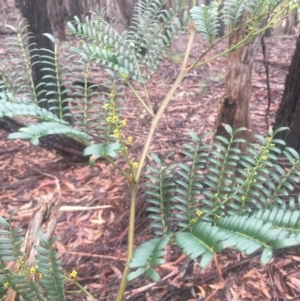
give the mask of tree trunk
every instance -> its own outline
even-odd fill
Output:
[[[107,17],[109,20],[113,18],[114,17],[116,17],[116,0],[106,0],[106,11]]]
[[[5,19],[4,15],[5,9],[3,1],[0,1],[0,28],[5,26]]]
[[[284,34],[286,35],[290,35],[294,34],[295,30],[297,30],[298,18],[297,13],[297,9],[295,9],[292,14],[285,19]]]
[[[32,39],[29,40],[30,46],[30,50],[34,53],[40,56],[31,56],[32,70],[36,88],[44,76],[49,75],[53,76],[53,73],[49,73],[49,71],[44,71],[41,69],[49,67],[46,65],[41,63],[37,63],[41,54],[42,54],[40,49],[44,48],[54,52],[54,47],[52,42],[45,36],[42,34],[47,33],[52,34],[52,30],[50,21],[48,15],[47,8],[48,0],[19,0],[21,10],[23,17],[27,19],[31,31],[33,35],[33,39],[36,43],[36,45],[32,44]],[[44,86],[37,89],[36,93],[40,93],[40,99],[47,99],[46,92],[43,92]],[[40,106],[47,107],[47,102],[43,102]]]
[[[242,127],[250,128],[250,114],[249,109],[251,98],[251,85],[252,71],[254,59],[254,54],[258,46],[257,39],[230,53],[228,59],[225,88],[225,93],[219,104],[219,110],[216,125],[216,135],[228,136],[222,124],[229,124],[234,129]],[[229,38],[229,47],[236,44],[245,37],[245,29],[243,28],[232,33]],[[240,137],[246,139],[244,140],[249,141],[251,137],[249,131],[240,132]],[[245,146],[240,145],[242,152]]]
[[[70,19],[73,20],[76,15],[80,20],[81,21],[83,20],[82,16],[83,12],[83,8],[81,4],[81,1],[77,0],[69,0],[70,15]]]
[[[288,74],[286,78],[284,91],[281,103],[277,112],[274,125],[274,129],[281,127],[289,127],[289,130],[278,133],[276,137],[281,139],[285,141],[287,145],[295,149],[299,152],[300,150],[300,83],[300,36],[298,36],[296,44],[296,48],[290,65]]]
[[[39,106],[45,108],[49,107],[47,100],[53,98],[53,93],[57,93],[57,85],[55,72],[49,69],[49,64],[47,64],[46,60],[52,64],[51,52],[54,52],[54,46],[52,42],[48,37],[44,36],[45,33],[53,34],[47,8],[50,0],[19,0],[22,16],[28,20],[29,27],[33,37],[29,41],[30,45],[32,70],[36,92],[38,96]],[[67,96],[65,87],[61,84],[60,90],[65,92],[61,96],[62,100],[62,108],[66,107],[68,103],[63,101]],[[70,117],[65,117],[65,120],[72,124],[72,118]],[[59,118],[62,118],[62,112],[56,112],[52,111],[57,114]],[[71,117],[70,112],[65,108],[64,113],[65,116],[68,112]],[[41,55],[46,55],[47,57],[42,58]],[[36,42],[36,46],[33,42]],[[42,50],[46,48],[46,51]]]
[[[64,4],[64,0],[48,0],[48,14],[50,17],[52,22],[53,28],[53,29],[57,31],[59,39],[64,41],[65,39],[66,41],[65,27],[65,23],[69,18],[68,12]]]
[[[133,15],[134,8],[137,1],[129,1],[119,0],[117,1],[116,2],[117,10],[118,10],[124,24],[127,29],[130,25],[130,22]]]

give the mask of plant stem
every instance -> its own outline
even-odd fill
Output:
[[[82,292],[85,294],[86,294],[86,296],[90,297],[92,301],[96,301],[96,299],[82,286],[75,280],[67,277],[65,277],[65,278],[79,288],[81,291]]]
[[[152,123],[145,144],[141,158],[139,163],[139,167],[136,175],[136,179],[137,183],[139,182],[142,172],[146,157],[149,151],[150,146],[156,127],[171,99],[185,75],[189,72],[189,69],[186,69],[187,59],[189,56],[194,38],[195,34],[194,28],[190,27],[191,29],[190,38],[188,43],[186,52],[182,67],[180,72],[174,83],[170,89],[164,100],[161,105],[157,112],[157,113],[152,121]]]
[[[127,84],[132,91],[144,107],[151,116],[154,117],[153,108],[152,110],[151,104],[147,105],[144,101],[139,95],[129,81],[127,81]]]
[[[123,299],[127,283],[127,276],[129,272],[129,265],[133,254],[134,246],[134,239],[135,217],[135,211],[136,199],[137,195],[138,183],[134,184],[136,185],[132,185],[131,192],[131,202],[129,220],[128,241],[128,251],[126,264],[123,273],[117,296],[116,301],[122,301]]]
[[[126,279],[129,271],[129,264],[133,255],[134,243],[135,216],[135,211],[138,187],[147,155],[149,151],[151,142],[156,129],[156,127],[171,99],[181,82],[184,77],[190,70],[186,68],[188,58],[190,54],[191,49],[195,34],[194,26],[190,26],[190,38],[187,47],[186,51],[185,56],[181,70],[177,78],[166,96],[152,122],[145,144],[141,157],[135,180],[136,180],[136,183],[132,185],[131,193],[130,214],[129,219],[128,248],[128,252],[126,265],[124,270],[122,280],[118,292],[117,296],[116,301],[122,301],[125,292],[127,281]]]
[[[105,159],[115,167],[128,181],[131,181],[131,177],[132,179],[131,175],[126,172],[120,167],[108,156],[106,156]]]

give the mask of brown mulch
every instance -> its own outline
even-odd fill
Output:
[[[127,229],[129,202],[129,185],[113,167],[104,161],[96,162],[95,166],[91,167],[84,163],[75,163],[44,148],[35,147],[24,141],[6,139],[7,132],[0,130],[0,215],[6,218],[15,207],[21,211],[12,220],[24,229],[28,226],[31,209],[35,206],[37,198],[55,191],[55,182],[43,173],[51,174],[59,179],[61,189],[63,205],[56,231],[60,238],[56,245],[66,273],[76,269],[78,273],[78,281],[99,300],[114,300],[126,258]],[[150,284],[149,280],[143,277],[130,283],[128,287],[126,300],[148,301],[157,300],[214,300],[218,301],[251,300],[300,300],[299,249],[293,248],[276,254],[275,258],[265,267],[260,266],[259,253],[248,258],[231,250],[224,251],[204,270],[200,270],[198,261],[189,262],[173,248],[166,258],[166,264],[156,269],[166,279],[158,284]],[[219,98],[224,90],[226,58],[222,58],[189,74],[183,81],[160,122],[150,151],[160,154],[178,153],[181,144],[188,140],[188,132],[192,130],[198,134],[213,130],[217,112]],[[282,96],[287,68],[294,50],[296,38],[284,36],[266,38],[270,68],[270,81],[272,93],[272,101],[269,114],[270,125],[274,121],[276,112]],[[184,34],[174,43],[148,86],[151,100],[158,105],[163,99],[173,82],[178,72],[188,37]],[[138,158],[144,144],[151,121],[132,94],[126,91],[124,102],[124,117],[129,121],[125,131],[134,138],[131,150],[132,158]],[[253,72],[253,97],[251,105],[252,131],[266,135],[267,129],[265,115],[267,104],[267,93],[264,68],[262,64],[262,54],[258,52]],[[145,211],[143,187],[141,187],[137,206],[136,231],[136,246],[148,239],[151,233]],[[197,37],[191,55],[195,59],[206,47],[206,42]],[[0,36],[0,58],[4,58],[4,36]],[[70,295],[69,300],[88,300],[84,295]],[[104,74],[94,73],[94,80],[99,81]],[[90,209],[92,206],[111,206],[101,209]],[[79,206],[84,206],[88,210],[77,210]],[[213,51],[226,48],[224,44]],[[73,286],[66,289],[74,290]]]

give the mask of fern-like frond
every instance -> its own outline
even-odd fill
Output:
[[[93,59],[117,72],[123,77],[131,77],[140,82],[144,82],[138,66],[134,53],[134,48],[130,42],[125,40],[125,38],[117,33],[110,24],[109,24],[104,20],[104,16],[99,16],[94,20],[86,19],[86,23],[80,23],[79,19],[75,17],[75,25],[68,21],[68,26],[72,33],[86,39],[82,44],[82,50],[74,47],[71,48],[72,51],[78,54],[84,53],[89,59]]]
[[[298,182],[298,178],[299,172],[298,168],[299,164],[299,155],[294,151],[289,152],[289,148],[287,148],[282,152],[280,148],[275,145],[279,143],[281,144],[285,142],[274,138],[276,133],[285,128],[281,128],[274,132],[269,132],[269,136],[266,138],[260,135],[255,135],[255,138],[262,143],[250,144],[246,151],[253,156],[246,155],[241,156],[239,163],[244,168],[237,168],[237,171],[245,177],[236,177],[235,181],[239,183],[233,186],[235,192],[232,196],[236,202],[241,203],[239,206],[241,212],[251,212],[254,208],[258,209],[267,208],[274,203],[282,204],[284,201],[282,197],[290,195],[289,194],[288,190],[293,191],[294,187],[292,182]],[[278,156],[282,154],[288,157],[292,165],[291,169],[287,172],[280,166],[276,163],[278,160]]]
[[[26,266],[23,260],[24,252],[20,251],[22,245],[23,237],[21,235],[22,230],[17,228],[13,228],[12,223],[12,217],[15,212],[15,210],[8,221],[0,217],[0,223],[1,227],[0,234],[0,278],[1,294],[3,291],[3,287],[8,287],[19,294],[20,300],[59,301],[65,301],[64,286],[64,280],[65,278],[62,272],[62,267],[57,252],[53,251],[53,246],[58,237],[52,238],[49,242],[45,237],[41,231],[38,235],[41,245],[34,247],[37,251],[36,260],[36,264],[33,266]],[[9,261],[11,267],[11,262],[16,262],[18,269],[14,271],[6,265]],[[41,276],[35,278],[37,273]]]
[[[2,229],[0,231],[0,262],[2,263],[6,263],[10,261],[15,261],[19,258],[24,255],[22,251],[21,250],[23,239],[21,236],[22,229],[16,228],[12,228],[11,224],[11,220],[7,221],[2,217],[0,215],[0,224]],[[12,217],[14,213],[10,216]]]
[[[200,262],[200,266],[203,268],[209,264],[213,257],[215,253],[231,245],[225,244],[224,243],[228,236],[225,231],[223,231],[218,227],[214,226],[210,223],[206,222],[201,222],[193,225],[191,232],[179,232],[175,234],[177,244],[183,251],[185,253],[190,256],[191,259],[195,259],[196,257],[203,256]]]
[[[223,15],[224,23],[230,27],[230,28],[234,28],[236,24],[240,21],[241,16],[244,11],[247,4],[248,0],[225,0],[224,3]]]
[[[184,11],[182,21],[178,17],[183,8],[177,3],[175,9],[163,9],[163,7],[167,1],[155,1],[151,0],[146,2],[142,1],[139,1],[136,6],[134,15],[131,21],[131,25],[126,38],[134,47],[136,55],[142,70],[150,75],[148,77],[155,71],[165,52],[168,47],[187,23],[188,17],[186,11]]]
[[[274,167],[270,157],[270,155],[273,159],[277,157],[271,153],[269,149],[270,145],[265,139],[262,141],[265,145],[256,144],[252,144],[248,146],[247,150],[250,155],[242,155],[239,164],[242,168],[238,167],[237,170],[241,176],[235,179],[237,183],[233,188],[236,192],[233,195],[234,200],[241,203],[240,208],[240,212],[247,212],[251,211],[251,207],[248,206],[251,204],[259,209],[267,203],[267,199],[270,195],[270,192],[268,188],[263,186],[265,180],[267,186],[267,179],[269,172],[269,168]],[[256,136],[256,138],[263,138],[260,136]]]
[[[272,208],[273,209],[260,210],[250,215],[257,218],[258,218],[264,221],[265,222],[270,222],[275,226],[278,228],[294,233],[299,234],[300,232],[300,211],[298,210],[292,210],[282,209],[277,205]]]
[[[66,124],[66,122],[61,120],[55,115],[51,112],[43,108],[37,106],[33,104],[29,103],[26,104],[24,98],[23,100],[15,99],[10,95],[2,93],[0,93],[0,117],[6,116],[8,117],[21,116],[30,117],[34,117],[41,120],[57,122],[57,123]],[[7,100],[9,99],[14,99],[12,100],[17,101],[20,103],[15,103],[11,101]]]
[[[123,88],[120,77],[114,72],[107,68],[107,76],[101,86],[102,92],[96,84],[90,85],[89,75],[96,60],[81,51],[78,56],[74,55],[70,58],[63,53],[59,55],[62,49],[58,50],[53,36],[45,34],[54,43],[54,51],[46,49],[39,49],[37,54],[37,49],[32,45],[23,51],[28,64],[17,61],[16,68],[11,71],[4,66],[0,75],[0,116],[25,116],[34,117],[46,122],[39,125],[35,124],[10,135],[9,138],[15,138],[30,139],[33,144],[38,145],[39,137],[54,134],[66,134],[81,140],[88,145],[87,140],[96,137],[101,141],[105,141],[107,145],[118,142],[121,129],[127,123],[121,117],[122,106],[121,101]],[[11,43],[15,50],[22,52],[24,42],[22,39],[32,39],[25,29],[15,29],[16,33],[20,31],[19,40],[15,38]],[[41,64],[41,71],[43,78],[39,80],[36,87],[32,77],[30,60]],[[24,90],[16,91],[14,87],[15,83],[19,84],[18,75],[22,75],[25,79],[29,78],[29,84],[23,84]],[[20,64],[25,64],[24,70],[29,72],[27,76],[21,72],[16,74]],[[70,75],[70,59],[76,63],[73,67],[74,74]],[[74,129],[67,127],[66,123],[74,124]],[[30,88],[39,94],[30,93]],[[75,82],[72,87],[70,77]],[[34,61],[31,52],[35,57]]]
[[[46,99],[39,99],[39,103],[46,101],[47,103],[48,110],[54,113],[61,120],[68,120],[71,115],[68,104],[71,98],[68,95],[70,92],[67,86],[71,81],[64,81],[63,78],[70,78],[71,75],[68,72],[70,61],[66,58],[59,60],[58,55],[60,51],[61,53],[63,49],[62,47],[59,51],[53,36],[49,34],[43,34],[49,39],[50,39],[54,46],[54,51],[47,49],[41,49],[42,54],[40,58],[43,66],[42,70],[45,75],[43,76],[42,80],[39,84],[40,87],[44,89],[46,95]]]
[[[154,269],[155,266],[163,264],[166,261],[162,258],[166,253],[165,248],[169,241],[171,236],[171,232],[162,238],[155,238],[148,241],[144,243],[138,248],[137,248],[129,265],[130,268],[137,268],[137,270],[130,273],[127,277],[128,281],[130,281],[146,273],[147,276],[154,281],[159,282],[161,279],[157,272]]]
[[[238,251],[243,252],[247,255],[249,255],[263,247],[261,258],[262,265],[265,265],[273,257],[273,250],[298,245],[300,244],[300,234],[295,235],[290,233],[288,230],[275,226],[272,221],[266,222],[260,219],[250,216],[227,216],[217,221],[217,226],[224,230],[228,231],[230,233],[229,240],[234,242],[235,247]]]
[[[146,37],[148,29],[150,32],[154,30],[153,27],[157,28],[158,22],[158,17],[162,14],[163,6],[169,1],[163,0],[149,0],[147,1],[139,0],[135,7],[134,12],[128,32],[127,37],[128,41],[132,41],[137,53],[144,47],[147,47],[147,42]]]
[[[104,100],[103,99],[103,95],[101,96],[98,91],[94,91],[98,88],[93,85],[89,87],[89,76],[92,64],[92,60],[85,56],[80,57],[82,58],[75,60],[76,69],[73,75],[75,82],[72,87],[73,89],[71,96],[72,96],[72,106],[74,122],[75,127],[81,130],[86,133],[95,134],[99,134],[96,127],[99,127],[99,123],[104,119],[103,113],[105,111],[103,107]],[[76,83],[82,83],[80,85]],[[84,75],[82,79],[82,74]]]
[[[236,146],[241,143],[245,143],[245,139],[236,138],[236,136],[240,131],[247,130],[244,128],[240,128],[234,131],[232,129],[229,125],[225,125],[226,130],[230,136],[229,139],[221,136],[216,136],[212,149],[208,157],[207,171],[205,175],[204,183],[211,188],[204,191],[205,198],[203,201],[204,203],[213,204],[211,210],[210,215],[215,217],[224,214],[226,204],[230,204],[231,193],[233,188],[234,178],[234,171],[240,159],[240,149]]]
[[[109,23],[105,20],[105,13],[106,15],[105,9],[101,11],[97,11],[93,13],[92,18],[88,17],[85,18],[85,23],[83,24],[78,17],[75,16],[73,21],[67,23],[68,26],[72,33],[92,42],[102,44],[106,44],[108,48],[113,49],[115,48],[114,42],[122,43],[122,37],[114,28],[114,23],[113,21]],[[109,40],[108,36],[112,37]],[[122,46],[120,43],[118,46]]]
[[[158,225],[164,224],[164,217],[160,208],[167,208],[168,217],[173,215],[175,218],[168,219],[168,228],[173,230],[178,247],[193,259],[201,256],[200,267],[206,267],[216,253],[228,247],[234,248],[238,251],[250,255],[257,251],[261,250],[261,262],[264,266],[269,262],[273,255],[274,250],[300,245],[300,194],[297,201],[289,194],[294,188],[294,183],[299,183],[299,153],[288,147],[282,149],[278,145],[285,146],[284,141],[274,138],[277,133],[287,128],[279,128],[273,132],[269,131],[268,136],[254,135],[254,143],[248,145],[244,154],[236,146],[243,142],[237,135],[246,128],[234,130],[228,125],[223,125],[228,134],[227,138],[219,136],[215,137],[215,141],[212,146],[204,144],[205,136],[198,138],[195,133],[191,133],[192,141],[183,145],[182,153],[186,156],[187,162],[170,165],[165,161],[161,161],[154,155],[157,166],[148,166],[151,191],[147,193],[152,196],[151,205],[151,210]],[[142,252],[149,247],[146,242],[139,253],[140,261],[144,260],[144,267],[134,272],[132,279],[144,273],[146,262]],[[278,158],[283,156],[288,159],[290,165],[287,169],[280,167]],[[175,178],[175,187],[168,185],[162,187],[164,171],[168,171],[165,180],[171,183],[170,179]],[[155,247],[156,240],[151,248]],[[148,252],[146,258],[150,259]]]
[[[210,42],[212,45],[219,32],[220,23],[218,9],[219,11],[219,3],[216,1],[212,1],[210,5],[208,6],[203,5],[199,7],[195,6],[190,10],[191,16],[194,20],[197,31],[198,31],[202,34],[204,38]]]
[[[5,95],[9,95],[9,98],[13,101],[16,99],[17,95],[10,81],[11,78],[14,79],[16,74],[15,73],[15,72],[8,69],[12,68],[12,65],[10,64],[7,66],[3,65],[6,63],[4,61],[0,61],[0,65],[2,65],[2,70],[0,70],[0,99],[4,99],[5,97]]]
[[[180,178],[176,182],[177,185],[176,190],[176,194],[174,197],[175,203],[174,208],[176,212],[175,215],[179,219],[178,226],[183,227],[187,227],[195,218],[201,210],[206,210],[202,207],[197,206],[203,193],[203,187],[204,171],[208,156],[208,150],[211,148],[207,145],[203,144],[203,139],[212,133],[204,134],[198,138],[196,134],[190,131],[190,135],[193,143],[188,144],[188,143],[183,144],[182,154],[183,154],[189,158],[189,164],[179,163],[176,172]]]
[[[15,94],[13,95],[21,94],[29,99],[38,106],[38,97],[36,93],[35,85],[33,76],[31,70],[32,65],[31,60],[33,57],[36,64],[39,62],[39,54],[35,42],[32,41],[32,34],[28,30],[28,26],[23,26],[23,19],[17,27],[9,26],[10,29],[16,33],[16,37],[13,36],[6,39],[6,50],[12,52],[17,53],[17,59],[14,60],[13,64],[10,62],[6,62],[0,63],[7,66],[1,71],[6,78],[6,87],[9,92]]]
[[[39,145],[39,138],[43,136],[58,134],[56,135],[64,134],[75,138],[84,142],[93,138],[80,131],[74,129],[66,125],[58,123],[52,122],[43,122],[36,124],[31,124],[24,128],[19,129],[19,132],[9,134],[8,139],[29,139],[33,145]]]
[[[249,0],[251,1],[247,1],[246,10],[250,13],[253,18],[255,18],[265,13],[269,6],[270,2],[271,1],[261,0]]]
[[[121,127],[123,108],[123,87],[122,82],[116,74],[108,69],[105,71],[107,75],[101,84],[101,91],[97,84],[90,85],[88,75],[94,62],[84,55],[76,61],[77,66],[74,75],[75,82],[72,87],[73,91],[71,94],[72,100],[71,105],[73,113],[74,124],[76,128],[90,135],[97,135],[97,138],[103,139],[108,143],[115,142],[114,131],[116,128]],[[83,73],[85,77],[81,77]],[[112,115],[115,118],[112,120]]]
[[[16,292],[20,294],[24,299],[25,300],[33,300],[46,301],[46,299],[42,297],[42,294],[39,289],[36,283],[27,279],[27,277],[23,274],[13,274],[11,270],[9,269],[5,269],[4,272],[4,277],[7,284]],[[56,289],[53,286],[52,289]],[[59,299],[54,299],[57,300]]]
[[[157,20],[151,13],[148,17],[152,23],[137,30],[144,35],[141,36],[135,35],[135,39],[130,41],[135,45],[136,53],[142,72],[148,74],[148,79],[153,74],[163,57],[167,49],[177,37],[179,32],[183,29],[187,22],[188,18],[186,11],[184,11],[182,21],[179,17],[182,9],[179,5],[174,9],[166,9],[158,12]],[[146,19],[141,19],[140,26]],[[163,23],[158,22],[162,18]]]
[[[274,250],[300,244],[300,236],[299,231],[295,236],[288,228],[288,220],[293,224],[297,218],[297,224],[299,224],[299,211],[291,217],[290,213],[285,214],[279,209],[274,209],[271,214],[267,215],[263,219],[252,216],[228,216],[218,219],[215,226],[207,222],[200,222],[193,225],[191,232],[179,232],[175,234],[177,245],[192,259],[201,256],[200,266],[203,268],[207,266],[212,259],[215,253],[229,247],[233,247],[239,251],[249,255],[262,248],[261,263],[264,265],[272,258]],[[275,221],[271,220],[271,217],[275,217]]]
[[[265,14],[269,12],[282,3],[282,1],[278,0],[268,0],[270,1],[262,0],[250,0],[252,1],[247,1],[246,9],[251,15],[253,19],[254,19]]]
[[[104,20],[104,16],[100,14],[91,20],[87,18],[85,23],[80,23],[79,19],[75,17],[75,22],[67,24],[72,33],[83,38],[82,49],[72,48],[73,51],[78,54],[83,53],[90,58],[108,67],[116,72],[125,80],[133,79],[143,85],[148,81],[150,77],[156,69],[170,43],[175,39],[178,33],[186,25],[188,18],[186,12],[181,22],[178,17],[181,9],[178,4],[175,9],[164,10],[163,5],[168,1],[154,0],[149,0],[146,4],[139,1],[127,35],[126,37],[120,35],[115,31],[113,27]],[[163,24],[159,23],[163,19]]]
[[[225,128],[229,134],[229,138],[217,137],[215,141],[211,147],[202,143],[203,137],[197,138],[196,134],[192,134],[193,144],[184,144],[182,153],[188,157],[189,163],[179,163],[177,167],[169,166],[168,173],[175,175],[176,183],[175,193],[172,198],[170,210],[174,211],[174,216],[179,219],[177,226],[187,227],[197,221],[213,221],[225,215],[232,215],[250,213],[256,210],[266,209],[275,204],[283,206],[285,202],[284,198],[295,188],[293,184],[299,182],[299,155],[288,147],[282,151],[276,144],[284,142],[273,138],[278,131],[269,133],[267,139],[260,135],[255,136],[257,143],[249,144],[246,154],[241,154],[236,145],[245,141],[235,137],[243,128],[234,131],[227,124]],[[158,170],[150,169],[153,174],[153,180],[157,180],[153,184],[156,189],[151,193],[161,197]],[[291,166],[287,171],[278,165],[278,156],[283,154],[288,158]]]
[[[17,28],[10,27],[16,34],[16,36],[10,37],[6,40],[7,49],[16,54],[16,59],[9,62],[1,62],[0,86],[1,112],[2,116],[34,116],[46,121],[69,120],[71,116],[68,104],[70,99],[67,96],[68,91],[67,86],[68,83],[62,79],[62,75],[70,78],[65,70],[69,64],[62,60],[61,63],[66,65],[62,66],[58,64],[58,50],[55,45],[54,52],[47,49],[37,49],[36,44],[32,42],[33,38],[27,27],[21,22]],[[32,68],[36,64],[40,65],[43,78],[34,79]],[[3,101],[10,102],[15,110],[12,113],[11,106],[6,102],[3,107]],[[54,38],[49,34],[44,34],[54,43]],[[39,106],[47,108],[49,112],[39,110]],[[21,106],[22,102],[25,106]],[[34,106],[38,107],[35,110]],[[26,110],[25,105],[28,107]],[[15,103],[19,105],[13,105]]]
[[[23,273],[18,274],[14,273],[9,269],[5,266],[9,262],[17,262],[21,260],[25,253],[21,251],[22,244],[24,239],[21,235],[22,229],[17,228],[13,228],[11,224],[14,211],[11,215],[10,219],[7,221],[2,217],[0,217],[0,224],[2,229],[0,231],[0,273],[0,285],[2,286],[6,283],[15,291],[19,293],[26,300],[36,300],[45,301],[41,293],[38,288],[37,284],[29,280],[27,276]]]
[[[148,166],[150,173],[145,176],[150,180],[147,185],[150,189],[146,191],[146,195],[151,196],[145,200],[149,203],[147,210],[149,213],[148,217],[154,220],[151,224],[151,227],[155,229],[155,234],[160,235],[166,235],[170,230],[170,220],[172,217],[172,209],[170,203],[173,197],[175,184],[173,180],[173,176],[170,172],[170,167],[165,167],[164,164],[169,156],[168,156],[162,160],[155,154],[151,154],[151,156],[156,163],[158,167]]]
[[[53,250],[53,246],[57,238],[52,238],[49,242],[45,237],[42,232],[39,232],[38,235],[41,242],[41,246],[35,246],[35,248],[38,252],[36,259],[38,263],[37,270],[42,276],[39,282],[42,287],[45,291],[46,296],[48,301],[55,301],[59,300],[63,301],[65,300],[64,287],[64,277],[62,273],[62,267],[57,252]]]

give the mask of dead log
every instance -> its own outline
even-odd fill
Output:
[[[64,135],[50,135],[39,138],[40,143],[39,146],[55,152],[73,162],[88,162],[89,157],[83,156],[83,151],[86,145],[79,141],[74,138]],[[0,128],[10,133],[17,132],[21,128],[27,126],[14,119],[8,117],[0,118]]]
[[[48,241],[52,238],[57,222],[58,217],[61,204],[61,193],[60,186],[58,180],[54,177],[56,182],[57,188],[55,193],[51,194],[45,195],[39,198],[37,206],[34,208],[33,215],[30,221],[21,249],[24,253],[24,257],[20,260],[25,266],[30,267],[34,267],[36,264],[36,260],[37,250],[33,247],[41,244],[38,234],[41,230]],[[9,288],[4,301],[12,301],[19,300],[17,292]],[[39,273],[35,272],[29,276],[30,280],[37,282],[39,278]],[[12,269],[16,272],[20,269],[20,265],[18,261]],[[44,174],[50,176],[52,175]]]

